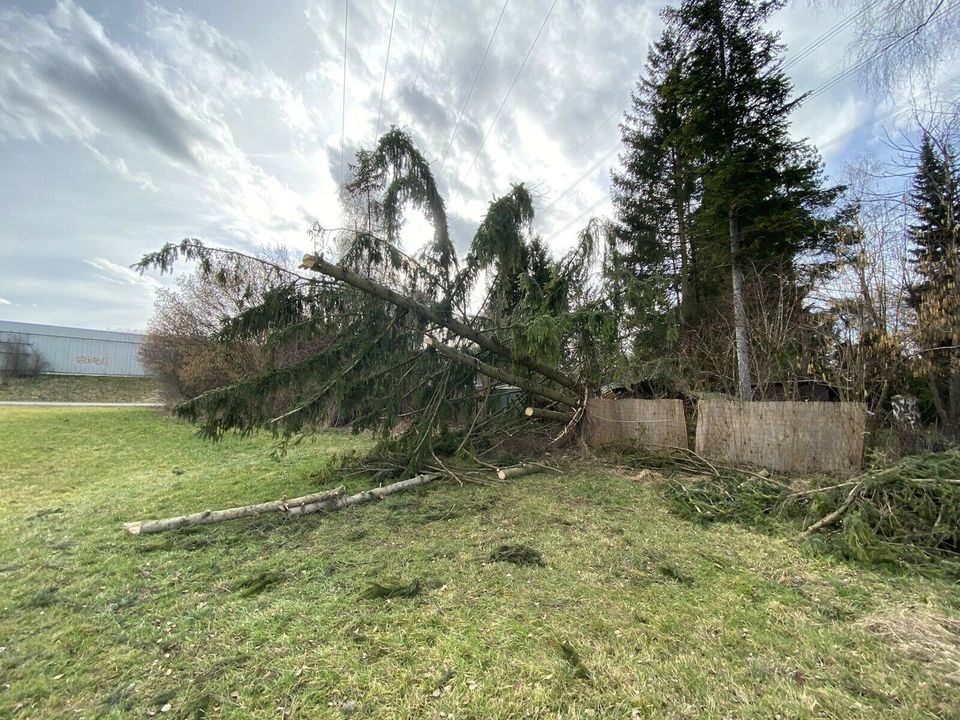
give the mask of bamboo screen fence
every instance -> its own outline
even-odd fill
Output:
[[[861,466],[864,444],[866,409],[862,403],[808,402],[740,402],[732,400],[703,400],[699,402],[696,435],[696,451],[705,457],[734,464],[754,465],[784,474],[821,472],[845,476],[855,474]]]
[[[627,443],[647,447],[653,450],[660,448],[687,448],[687,433],[682,400],[671,399],[608,399],[590,398],[587,403],[585,417],[585,440],[588,445],[594,447]]]

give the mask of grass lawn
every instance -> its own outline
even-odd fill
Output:
[[[207,444],[188,426],[149,410],[2,408],[0,420],[0,718],[188,717],[199,718],[558,718],[960,718],[960,667],[951,664],[950,636],[960,641],[960,589],[942,581],[873,572],[808,552],[798,540],[760,534],[735,526],[698,527],[667,514],[657,482],[586,465],[560,476],[534,475],[500,486],[430,486],[331,515],[287,520],[265,517],[152,536],[127,537],[121,522],[305,494],[323,487],[321,472],[334,453],[362,446],[363,439],[340,432],[322,433],[275,459],[269,436]],[[545,566],[516,566],[487,559],[503,543],[522,543],[541,551]],[[370,583],[410,583],[421,581],[421,594],[409,599],[361,599]]]
[[[47,401],[70,402],[158,402],[158,389],[155,379],[143,377],[103,377],[87,376],[44,375],[34,378],[7,378],[0,381],[0,401]]]

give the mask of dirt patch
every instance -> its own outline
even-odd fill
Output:
[[[490,554],[489,559],[492,562],[505,562],[523,566],[536,566],[543,567],[545,564],[539,551],[526,545],[501,545]]]

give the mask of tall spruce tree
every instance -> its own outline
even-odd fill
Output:
[[[917,313],[917,338],[922,350],[921,361],[944,434],[953,442],[960,441],[960,290],[957,283],[960,278],[960,256],[957,219],[960,214],[960,173],[950,148],[946,143],[937,143],[925,132],[921,142],[911,196],[911,205],[916,219],[910,230],[912,264],[917,280],[909,287],[910,303]]]
[[[744,272],[747,263],[762,270],[775,265],[781,274],[800,258],[829,253],[836,235],[828,231],[834,221],[828,211],[843,188],[825,187],[820,158],[806,142],[793,140],[788,133],[789,118],[800,99],[791,99],[791,82],[778,67],[783,50],[776,34],[766,31],[763,25],[784,1],[728,0],[688,0],[664,13],[668,27],[650,55],[647,77],[640,82],[634,106],[640,119],[636,129],[625,123],[624,140],[630,149],[623,179],[614,185],[621,229],[648,258],[680,252],[681,278],[686,261],[686,294],[698,297],[700,307],[724,305],[718,271],[729,271],[729,291],[723,292],[732,308],[738,396],[743,400],[753,397]],[[666,224],[642,223],[649,217],[667,218]],[[664,199],[672,210],[664,214]]]
[[[668,279],[668,285],[681,309],[680,320],[682,324],[690,322],[697,296],[694,267],[694,253],[688,228],[694,189],[694,173],[684,145],[680,141],[680,131],[683,126],[677,94],[677,84],[680,78],[680,47],[676,37],[668,30],[649,52],[645,77],[641,78],[631,98],[631,107],[621,126],[622,138],[626,149],[622,156],[623,170],[612,174],[612,190],[615,209],[614,231],[616,262],[639,279],[660,277]]]

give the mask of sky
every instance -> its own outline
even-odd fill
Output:
[[[0,319],[106,329],[144,330],[151,317],[155,291],[171,281],[152,272],[140,277],[128,267],[147,252],[188,236],[243,250],[280,244],[301,252],[313,249],[308,232],[315,221],[325,228],[339,227],[338,187],[345,162],[392,125],[406,129],[429,160],[447,203],[452,236],[462,253],[491,199],[523,181],[537,194],[536,227],[556,254],[569,247],[590,216],[609,213],[609,171],[617,165],[619,121],[661,25],[662,2],[599,0],[489,0],[263,0],[158,2],[135,0],[5,0],[0,12]],[[852,158],[891,152],[883,138],[910,122],[893,101],[874,98],[856,74],[810,99],[794,114],[792,132],[820,147],[830,178],[839,179]],[[771,24],[787,46],[788,71],[798,92],[816,88],[850,65],[851,27],[842,30],[816,50],[800,56],[799,52],[854,11],[851,3],[822,4],[803,1],[789,4]],[[411,214],[402,236],[406,251],[416,249],[429,232],[424,218]]]

